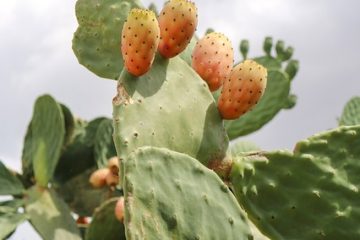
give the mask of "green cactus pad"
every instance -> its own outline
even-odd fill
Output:
[[[92,216],[95,209],[97,207],[105,200],[109,198],[115,194],[115,193],[111,191],[109,187],[95,188],[89,183],[89,179],[92,172],[96,170],[96,168],[92,168],[84,171],[84,172],[70,179],[63,184],[54,186],[56,191],[68,205],[72,211],[81,216]]]
[[[0,227],[1,225],[0,232],[0,239],[7,239],[12,232],[14,232],[18,225],[19,225],[27,219],[27,215],[18,211],[18,208],[22,206],[23,202],[22,200],[12,200],[10,201],[0,202]]]
[[[195,159],[183,154],[161,148],[146,147],[136,150],[125,162],[125,184],[125,223],[127,240],[140,239],[154,240],[159,239],[165,240],[169,239],[224,239],[231,240],[252,239],[245,214],[228,188],[215,173],[202,165]]]
[[[95,212],[91,223],[86,233],[85,240],[126,240],[125,235],[125,228],[123,223],[116,219],[114,211],[115,210],[115,206],[119,198],[112,198],[102,204]]]
[[[130,10],[135,7],[139,7],[142,5],[136,0],[106,0],[102,1],[94,0],[78,0],[76,4],[76,15],[79,26],[74,35],[72,48],[80,64],[81,64],[100,77],[112,79],[117,79],[123,67],[123,59],[120,50],[121,35],[122,27]]]
[[[43,95],[38,98],[35,103],[33,115],[30,128],[31,128],[29,135],[27,135],[25,139],[25,146],[31,149],[24,150],[26,153],[27,161],[32,161],[25,164],[28,166],[32,166],[37,183],[42,186],[47,186],[48,182],[52,179],[64,142],[65,134],[65,122],[62,110],[59,104],[49,95]],[[26,141],[31,141],[31,143],[27,142]]]
[[[348,101],[343,110],[342,116],[341,117],[339,121],[339,125],[355,125],[360,124],[360,97],[353,97]]]
[[[283,72],[276,70],[269,70],[268,73],[268,77],[267,86],[264,95],[260,100],[258,104],[250,111],[236,120],[225,121],[225,127],[227,131],[228,135],[230,139],[234,139],[240,136],[246,135],[259,129],[272,119],[287,103],[290,90],[290,81]]]
[[[73,115],[72,114],[72,113],[68,107],[62,104],[60,104],[64,118],[65,124],[65,137],[64,144],[66,145],[71,142],[73,135],[75,127],[75,120]]]
[[[165,59],[158,55],[155,60],[152,69],[146,74],[139,78],[133,77],[125,71],[120,76],[118,88],[118,95],[113,99],[114,113],[114,139],[119,157],[123,160],[130,153],[138,147],[147,146],[163,147],[190,155],[206,165],[213,160],[222,160],[226,152],[228,141],[219,112],[206,83],[180,58]]]
[[[318,134],[298,143],[293,153],[286,151],[280,151],[240,157],[235,163],[231,175],[231,180],[237,198],[252,220],[262,232],[272,239],[358,239],[360,235],[359,223],[360,219],[360,180],[359,176],[360,168],[360,125],[348,127],[342,127]]]
[[[27,190],[27,196],[25,204],[25,211],[29,216],[30,222],[34,227],[43,239],[62,240],[66,239],[69,240],[81,240],[80,234],[74,219],[72,217],[70,211],[67,206],[57,195],[53,190],[49,189],[42,188],[35,186]]]
[[[0,196],[3,195],[16,195],[21,194],[24,192],[24,188],[20,180],[8,169],[7,169],[5,165],[0,161]]]
[[[255,143],[247,141],[237,141],[233,144],[232,144],[230,149],[231,151],[232,156],[237,156],[245,154],[249,152],[260,151],[261,149]]]
[[[99,125],[97,130],[96,132],[94,144],[94,155],[96,163],[98,168],[102,168],[107,167],[108,160],[112,157],[117,155],[116,152],[115,146],[113,140],[113,121],[110,119],[104,119]]]

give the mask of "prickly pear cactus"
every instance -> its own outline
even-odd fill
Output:
[[[359,193],[360,183],[359,175],[360,167],[360,125],[348,127],[342,127],[321,133],[302,141],[297,144],[293,153],[288,151],[266,152],[239,157],[234,164],[231,176],[231,181],[237,198],[257,227],[266,235],[272,239],[357,239],[360,235],[358,224],[360,220],[360,197]]]
[[[343,110],[343,112],[339,121],[339,125],[355,125],[360,124],[360,97],[354,97],[348,101]]]
[[[124,159],[137,148],[144,146],[164,147],[169,149],[187,154],[192,157],[207,165],[212,161],[220,161],[224,158],[228,144],[228,140],[218,110],[211,94],[205,82],[179,57],[168,59],[157,56],[151,70],[146,74],[138,78],[132,76],[124,71],[119,79],[117,96],[113,99],[114,113],[114,141],[120,158]]]
[[[140,239],[228,239],[252,239],[245,213],[236,202],[236,200],[228,188],[215,173],[202,165],[195,159],[189,156],[162,148],[144,147],[136,150],[124,163],[125,171],[125,219],[127,240]]]
[[[226,121],[225,126],[230,139],[234,139],[240,136],[246,135],[259,129],[272,119],[273,119],[278,112],[282,109],[292,108],[296,102],[296,97],[290,94],[291,81],[296,74],[298,67],[298,62],[295,60],[290,60],[292,55],[292,49],[291,47],[284,49],[283,42],[279,41],[276,47],[276,56],[272,56],[272,39],[267,37],[264,41],[264,50],[266,56],[254,58],[255,61],[267,68],[268,72],[268,79],[265,93],[258,103],[252,110],[236,120]],[[240,46],[241,51],[245,59],[247,56],[249,43],[245,44],[243,41]],[[284,70],[282,67],[283,64],[287,64]]]

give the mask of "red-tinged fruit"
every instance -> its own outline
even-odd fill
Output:
[[[261,65],[252,60],[246,60],[233,68],[228,78],[224,83],[220,97],[219,96],[218,107],[219,111],[224,119],[235,119],[239,117],[247,112],[258,103],[264,92],[266,87],[267,79],[267,70]]]
[[[167,58],[171,58],[179,54],[186,48],[190,41],[196,29],[198,20],[197,17],[197,9],[194,3],[186,0],[171,0],[166,2],[158,18],[160,30],[160,41],[158,49],[161,55]]]
[[[117,219],[121,222],[125,221],[124,220],[124,197],[120,197],[115,206],[115,215]]]
[[[135,76],[140,76],[144,74],[149,71],[153,62],[155,55],[159,42],[160,32],[157,20],[155,14],[151,10],[136,9],[136,8],[131,10],[124,25],[122,30],[121,51],[124,61],[124,65],[128,72],[129,72]]]
[[[210,91],[214,91],[221,87],[224,81],[230,73],[232,69],[234,61],[234,53],[231,42],[226,36],[221,33],[213,32],[208,34],[198,41],[194,48],[192,55],[192,66],[196,72],[200,75],[202,79],[206,81],[209,87]]]
[[[108,168],[102,168],[104,169],[99,169],[93,172],[90,177],[89,180],[90,183],[93,187],[98,188],[102,187],[106,185],[106,179],[110,171]]]

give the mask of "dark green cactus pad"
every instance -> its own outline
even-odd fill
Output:
[[[122,27],[130,10],[135,7],[139,7],[142,5],[136,0],[105,0],[101,1],[97,0],[78,0],[76,4],[76,15],[79,26],[74,35],[72,48],[80,64],[84,65],[88,69],[97,75],[104,78],[114,79],[118,78],[123,67],[123,59],[120,50],[121,35]]]
[[[341,117],[339,121],[339,125],[355,125],[360,124],[360,97],[353,97],[348,101],[343,110],[342,116]]]
[[[78,175],[70,179],[61,185],[55,185],[54,187],[56,191],[68,205],[72,211],[81,216],[92,216],[93,213],[96,207],[100,206],[101,203],[115,194],[115,193],[111,191],[109,187],[95,188],[89,183],[89,179],[92,172],[96,170],[96,168],[92,168],[94,169],[89,169]]]
[[[163,147],[190,155],[206,165],[213,160],[222,160],[226,152],[228,141],[219,112],[207,85],[181,58],[176,57],[169,60],[157,55],[151,70],[146,74],[138,78],[133,77],[125,71],[120,76],[118,88],[118,95],[113,99],[114,113],[114,124],[115,132],[114,139],[118,154],[121,159],[125,158],[134,150],[139,147],[148,146]]]
[[[27,215],[18,211],[19,207],[22,206],[23,202],[22,200],[16,200],[18,199],[9,201],[1,202],[0,203],[0,239],[7,239],[11,233],[13,233],[17,227],[19,225],[27,219]]]
[[[24,146],[30,149],[23,150],[23,161],[25,161],[25,166],[28,168],[32,166],[37,183],[43,186],[47,186],[48,182],[52,179],[55,168],[60,157],[61,150],[63,146],[65,134],[65,122],[62,110],[59,104],[49,95],[43,95],[38,98],[35,103],[32,120],[30,126],[31,130],[28,129],[28,132],[25,138],[25,142]],[[31,172],[28,169],[27,172]]]
[[[227,131],[228,135],[230,139],[234,139],[240,136],[246,135],[259,129],[272,119],[287,103],[290,90],[290,81],[282,71],[274,70],[270,70],[268,73],[268,77],[267,86],[264,94],[257,105],[250,111],[236,120],[225,121],[225,127]]]
[[[54,179],[57,184],[64,184],[69,180],[79,175],[88,169],[94,168],[96,165],[94,153],[95,138],[98,128],[102,121],[108,119],[104,117],[100,117],[88,122],[80,121],[75,128],[72,142],[66,146],[62,153],[55,172]]]
[[[282,151],[249,155],[241,157],[235,161],[231,175],[231,180],[237,198],[252,220],[264,234],[274,239],[360,239],[360,196],[359,192],[360,186],[360,125],[349,127],[342,127],[315,135],[298,143],[293,153],[286,151]]]
[[[116,203],[119,198],[112,198],[102,204],[95,212],[92,220],[86,233],[85,240],[126,240],[125,233],[125,228],[123,223],[116,219],[114,211]]]
[[[60,104],[64,118],[65,124],[65,135],[64,144],[66,145],[70,143],[72,139],[75,128],[75,120],[73,115],[72,114],[72,113],[68,107],[62,104]]]
[[[19,195],[23,193],[24,192],[24,188],[21,182],[16,176],[16,175],[6,168],[6,167],[0,160],[0,196],[3,195]]]
[[[231,240],[252,239],[245,214],[228,188],[215,173],[187,155],[161,148],[146,147],[136,150],[125,162],[125,184],[125,223],[127,240],[140,239],[154,240],[159,239],[165,240],[170,239],[224,239]]]
[[[107,167],[108,160],[112,157],[117,155],[115,147],[113,140],[113,121],[110,119],[104,119],[99,125],[97,130],[96,132],[94,146],[94,155],[98,168],[102,168]]]
[[[34,174],[33,167],[32,150],[34,142],[32,139],[32,135],[31,122],[30,122],[27,128],[27,129],[24,140],[23,146],[21,159],[22,163],[22,175],[24,179],[28,182],[32,184],[34,179],[33,180]]]
[[[62,240],[66,239],[69,240],[81,240],[80,233],[78,229],[75,221],[72,217],[69,209],[65,203],[57,195],[53,190],[49,189],[42,188],[35,186],[27,190],[27,195],[25,205],[25,211],[29,216],[30,222],[43,239]]]

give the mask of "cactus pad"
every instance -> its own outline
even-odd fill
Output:
[[[23,202],[22,200],[12,200],[10,201],[0,202],[0,227],[1,225],[0,232],[0,239],[8,239],[9,235],[10,235],[15,231],[16,227],[27,219],[27,215],[18,211],[20,206],[22,206]]]
[[[35,178],[38,184],[42,186],[47,186],[48,182],[52,179],[55,169],[59,159],[64,142],[65,134],[65,122],[63,113],[60,105],[49,95],[43,95],[37,99],[34,108],[33,116],[31,122],[31,145],[28,145],[32,148],[27,150],[29,155],[28,156],[32,161]]]
[[[103,120],[102,120],[97,129],[94,141],[94,155],[98,168],[102,168],[106,167],[108,163],[108,159],[114,156],[116,156],[116,151],[112,136],[113,136],[113,121],[110,119],[105,119]]]
[[[87,230],[85,240],[126,240],[125,235],[125,231],[124,224],[120,222],[120,221],[116,219],[114,211],[118,198],[112,198],[102,204],[94,213],[92,221]]]
[[[342,116],[341,117],[339,121],[339,125],[355,125],[360,124],[360,97],[354,97],[348,101],[343,110]]]
[[[231,174],[232,182],[237,198],[252,220],[262,232],[272,239],[358,239],[360,235],[360,229],[358,225],[360,221],[360,197],[359,193],[360,183],[359,173],[360,165],[360,125],[349,127],[342,127],[315,135],[298,143],[293,153],[286,151],[254,154],[247,156],[240,157],[235,163]]]
[[[126,235],[128,240],[139,239],[215,239],[228,239],[252,239],[245,214],[228,188],[214,172],[208,169],[195,160],[187,155],[160,148],[146,147],[134,151],[125,162],[125,219]]]
[[[29,217],[31,223],[43,239],[61,240],[65,239],[70,240],[81,240],[80,234],[75,222],[71,215],[70,211],[67,206],[57,195],[53,190],[51,190],[35,186],[27,190],[27,196],[25,204],[25,210]]]
[[[100,77],[112,79],[117,79],[123,67],[123,59],[120,52],[121,33],[123,24],[127,17],[128,13],[132,8],[141,6],[140,1],[120,0],[106,0],[102,1],[94,0],[78,0],[76,4],[76,14],[79,26],[74,34],[73,43],[73,50],[80,64],[81,64]]]
[[[13,195],[22,194],[24,190],[24,188],[22,184],[18,178],[9,170],[8,170],[4,164],[0,161],[0,196],[3,195]]]
[[[119,79],[118,94],[113,100],[114,112],[114,140],[119,157],[123,159],[136,148],[144,146],[164,147],[175,151],[184,153],[196,158],[204,164],[208,164],[211,160],[223,160],[228,145],[228,141],[219,112],[205,82],[179,57],[175,57],[169,60],[157,55],[151,70],[142,77],[136,78],[124,71]]]

